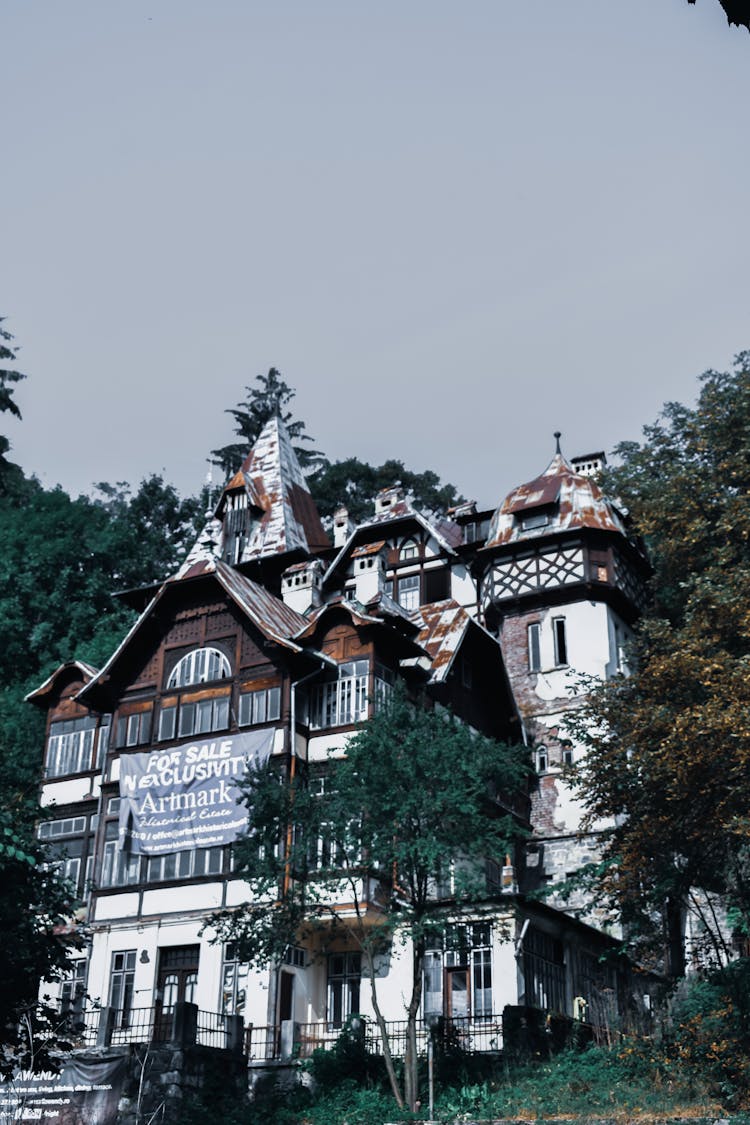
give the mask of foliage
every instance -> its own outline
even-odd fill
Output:
[[[710,957],[716,964],[726,952],[713,898],[694,889],[727,895],[745,927],[750,919],[748,864],[750,789],[750,604],[747,599],[750,562],[750,352],[738,355],[733,373],[706,372],[696,407],[668,403],[658,423],[645,427],[643,444],[625,443],[618,448],[623,465],[609,474],[606,484],[629,508],[635,530],[645,537],[655,571],[652,601],[639,627],[632,659],[634,674],[593,689],[577,728],[588,749],[579,778],[592,818],[616,818],[597,877],[598,888],[617,907],[632,936],[646,948],[669,949],[669,971],[679,976],[684,968],[681,940],[683,912],[691,912],[705,935]]]
[[[0,1076],[8,1077],[15,1068],[28,1066],[33,1059],[42,1068],[52,1052],[64,1044],[57,1013],[44,1004],[37,1005],[38,980],[53,980],[64,971],[67,951],[73,940],[65,931],[64,924],[71,915],[73,903],[67,885],[44,863],[45,853],[34,837],[33,820],[18,814],[24,810],[0,807],[0,881],[3,891],[0,901],[0,931],[3,935],[2,954],[3,989],[0,993],[0,1027],[2,1031],[2,1049],[0,1053]]]
[[[133,496],[125,485],[101,486],[101,499],[71,498],[61,489],[47,491],[19,471],[13,487],[0,496],[0,826],[12,828],[15,835],[0,848],[0,877],[2,881],[0,972],[5,983],[0,1006],[0,1025],[6,1026],[7,1058],[19,1063],[28,1053],[57,1043],[57,1013],[45,1005],[34,1008],[39,978],[52,980],[65,964],[65,950],[71,940],[62,923],[71,917],[73,905],[68,888],[44,862],[49,855],[35,839],[35,823],[38,817],[37,792],[42,759],[44,726],[42,715],[23,700],[62,662],[78,657],[98,666],[109,656],[133,620],[134,612],[112,597],[112,586],[129,587],[151,582],[171,571],[194,533],[197,502],[183,500],[157,476],[145,480]]]
[[[307,1066],[315,1086],[330,1091],[343,1084],[353,1082],[362,1087],[385,1087],[387,1080],[382,1058],[368,1051],[366,1042],[364,1021],[357,1018],[353,1021],[349,1017],[332,1048],[316,1048]]]
[[[20,419],[21,413],[19,408],[13,397],[14,389],[12,385],[17,383],[27,377],[14,367],[8,368],[2,366],[0,370],[0,413],[7,412]],[[18,348],[12,342],[14,337],[8,330],[2,327],[5,317],[0,317],[0,364],[11,363],[15,366]]]
[[[429,470],[419,473],[408,470],[401,461],[391,459],[378,466],[373,466],[354,457],[331,463],[326,460],[309,483],[321,517],[329,521],[338,507],[343,504],[354,522],[361,522],[372,516],[375,498],[378,492],[399,482],[413,495],[416,506],[420,509],[441,514],[463,499],[452,484],[441,482],[437,474]]]
[[[672,1015],[673,1029],[663,1052],[671,1063],[700,1076],[714,1095],[721,1099],[722,1105],[732,1107],[746,1102],[750,1096],[750,960],[743,958],[691,981],[681,998],[675,1003]]]
[[[630,1119],[639,1114],[650,1120],[655,1116],[694,1116],[698,1112],[715,1119],[721,1108],[689,1066],[646,1043],[624,1041],[612,1049],[591,1046],[584,1051],[568,1050],[550,1060],[511,1067],[501,1062],[485,1081],[446,1081],[444,1076],[435,1077],[435,1121],[448,1125],[461,1121],[482,1122],[512,1119],[532,1120],[547,1117]],[[385,1121],[424,1120],[427,1106],[424,1096],[415,1114],[395,1109],[386,1092],[376,1087],[364,1087],[354,1078],[337,1077],[333,1083],[318,1080],[311,1091],[301,1086],[279,1086],[271,1080],[260,1084],[249,1112],[245,1107],[221,1117],[230,1125],[362,1125],[381,1125]]]
[[[444,713],[413,705],[402,692],[398,692],[348,741],[345,759],[334,762],[323,793],[309,785],[303,773],[287,780],[269,767],[250,774],[244,789],[250,817],[246,834],[235,847],[235,871],[251,885],[250,905],[212,919],[223,939],[233,941],[240,957],[261,965],[280,958],[288,944],[319,941],[322,930],[331,937],[338,933],[362,953],[371,987],[371,1000],[382,1038],[386,1065],[397,1102],[413,1106],[417,1096],[416,1024],[427,941],[442,934],[447,920],[435,897],[435,885],[450,871],[454,882],[454,904],[478,901],[487,894],[484,864],[487,857],[503,857],[511,847],[517,829],[494,796],[515,793],[526,773],[526,749],[501,745],[476,734]],[[390,952],[394,941],[411,945],[413,990],[407,1000],[407,1056],[403,1094],[399,1089],[376,988],[378,958]],[[343,897],[355,907],[345,918],[333,906]],[[328,841],[326,855],[320,855],[319,840]],[[376,880],[366,894],[364,878]]]
[[[745,26],[750,32],[750,9],[748,6],[748,0],[718,0],[725,13],[729,24],[737,26]],[[695,4],[697,0],[688,0],[688,4]]]
[[[0,413],[6,412],[19,419],[21,418],[21,412],[14,398],[15,385],[27,377],[20,371],[15,367],[18,347],[13,344],[13,335],[3,327],[4,317],[0,317]],[[17,486],[19,479],[23,478],[18,467],[8,462],[5,457],[10,448],[10,444],[6,436],[0,435],[0,495]],[[14,365],[8,368],[6,364]]]
[[[306,432],[304,421],[294,420],[291,411],[287,409],[296,392],[282,379],[279,371],[272,367],[267,374],[257,376],[255,385],[246,385],[246,398],[234,408],[225,411],[234,417],[235,433],[243,440],[212,450],[211,457],[213,463],[220,466],[226,477],[231,476],[239,467],[269,419],[278,415],[295,443],[314,441]],[[297,444],[294,448],[301,465],[306,469],[312,469],[324,459],[320,453],[306,446]]]

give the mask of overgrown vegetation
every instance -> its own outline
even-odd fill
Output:
[[[631,656],[632,675],[595,686],[582,710],[579,734],[587,748],[580,771],[581,793],[594,819],[616,820],[596,882],[598,890],[628,926],[629,939],[642,954],[667,955],[665,966],[674,979],[684,974],[683,918],[688,914],[704,937],[703,962],[719,965],[731,951],[715,895],[733,907],[733,928],[746,933],[750,927],[750,675],[750,611],[747,594],[750,577],[750,351],[737,356],[733,372],[706,372],[695,408],[669,402],[658,422],[644,428],[644,442],[620,445],[621,466],[608,474],[606,486],[630,511],[634,532],[644,537],[655,570],[651,600],[638,626]]]
[[[483,1060],[483,1077],[472,1076],[467,1055],[467,1071],[448,1083],[444,1075],[436,1074],[434,1120],[449,1125],[462,1121],[489,1122],[502,1118],[608,1117],[716,1116],[725,1111],[727,1100],[719,1098],[699,1070],[681,1059],[667,1043],[658,1051],[651,1045],[625,1042],[609,1048],[590,1046],[583,1050],[567,1049],[550,1059],[537,1059],[511,1066],[501,1059]],[[312,1087],[303,1084],[281,1087],[266,1079],[259,1086],[250,1112],[245,1109],[226,1119],[228,1125],[343,1125],[383,1125],[384,1121],[424,1120],[428,1110],[427,1073],[423,1064],[420,1073],[420,1099],[414,1111],[398,1110],[388,1092],[382,1067],[380,1081],[373,1077],[379,1060],[373,1058],[367,1078],[360,1062],[349,1072],[351,1043],[341,1053],[336,1047],[324,1061],[319,1052],[305,1068],[314,1081]]]

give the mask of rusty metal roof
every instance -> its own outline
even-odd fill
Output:
[[[222,538],[222,520],[228,495],[244,488],[249,506],[259,517],[251,521],[249,538],[239,563],[301,550],[308,554],[330,547],[330,541],[325,531],[293,447],[289,433],[281,420],[275,416],[267,422],[240,469],[224,488],[214,516],[210,518],[183,566],[184,573],[198,561],[212,559],[220,553]]]
[[[386,545],[385,540],[380,540],[375,542],[359,546],[352,551],[352,558],[363,557],[378,554]]]
[[[225,590],[265,636],[279,644],[298,652],[300,647],[290,639],[307,623],[307,619],[262,587],[226,564],[217,561],[216,566],[216,577]]]
[[[594,528],[626,534],[625,524],[617,510],[591,478],[576,472],[562,454],[557,452],[543,474],[532,481],[516,488],[506,497],[494,513],[484,549],[515,542],[521,542],[560,531],[583,528]],[[546,509],[547,522],[532,528],[523,528],[523,513],[531,514],[540,509]]]
[[[502,661],[502,655],[498,640],[462,607],[453,599],[447,599],[442,601],[421,606],[412,616],[415,621],[419,621],[421,628],[416,640],[428,655],[432,666],[430,683],[442,683],[447,678],[459,649],[469,629],[477,630],[492,642],[497,651],[498,659]]]
[[[151,615],[153,610],[169,591],[174,589],[188,577],[213,576],[238,607],[266,638],[294,652],[303,651],[291,638],[307,624],[307,619],[262,587],[226,564],[218,560],[207,560],[193,565],[190,575],[174,576],[163,583],[159,590],[104,666],[80,692],[78,696],[83,696],[97,683],[103,680]]]
[[[94,667],[80,660],[73,660],[62,663],[53,672],[40,686],[26,695],[23,700],[41,705],[44,698],[51,693],[57,680],[66,673],[74,671],[79,672],[85,681],[93,679],[98,673]]]
[[[368,536],[375,529],[380,530],[385,524],[398,522],[410,518],[437,540],[439,544],[448,554],[455,555],[455,548],[463,542],[463,532],[460,526],[453,521],[445,518],[433,519],[413,507],[408,499],[398,501],[386,510],[375,515],[355,527],[327,570],[322,581],[328,582],[346,559],[354,556],[354,546],[357,541]],[[369,553],[369,543],[364,543],[361,548],[356,548],[358,553]],[[384,540],[379,540],[377,545],[379,549],[386,544]],[[377,544],[372,544],[373,549]]]
[[[422,625],[416,641],[426,652],[432,665],[431,682],[443,682],[446,678],[471,620],[465,609],[452,599],[421,606],[418,612]]]

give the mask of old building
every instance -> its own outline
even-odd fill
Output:
[[[506,1004],[527,1004],[572,1015],[581,997],[603,1021],[622,1007],[623,984],[616,967],[601,967],[609,937],[561,910],[525,899],[525,889],[562,876],[596,847],[580,830],[580,814],[563,769],[580,752],[566,731],[565,716],[578,699],[574,673],[606,677],[624,672],[625,648],[648,567],[616,507],[603,496],[586,468],[567,462],[559,451],[539,479],[513,490],[491,514],[467,505],[439,517],[418,512],[398,484],[378,495],[372,518],[355,528],[341,508],[329,542],[283,425],[272,419],[223,495],[182,569],[156,589],[130,595],[139,619],[101,671],[76,662],[64,665],[28,698],[48,715],[42,802],[50,814],[40,827],[81,894],[88,949],[74,960],[60,996],[68,1004],[82,991],[109,1012],[110,1036],[164,1035],[179,1002],[195,1004],[206,1020],[241,1015],[253,1054],[272,1055],[283,1049],[282,1027],[313,1043],[332,1035],[353,1013],[372,1014],[357,949],[289,948],[283,964],[254,972],[236,959],[232,947],[211,941],[210,914],[243,903],[248,888],[233,874],[231,844],[244,823],[235,788],[248,760],[276,759],[283,770],[304,762],[312,778],[345,751],[347,737],[399,680],[410,684],[418,673],[427,697],[482,733],[508,740],[528,739],[536,756],[537,780],[529,793],[505,795],[531,837],[516,857],[489,857],[487,894],[474,910],[456,910],[444,944],[429,955],[422,1010],[464,1020],[477,1042],[500,1042],[499,1016]],[[404,1019],[401,1001],[410,959],[395,948],[380,983],[386,1019]],[[450,888],[437,891],[450,914]]]

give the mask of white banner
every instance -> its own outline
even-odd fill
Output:
[[[249,765],[263,765],[270,757],[275,730],[267,728],[259,731],[221,736],[175,747],[161,747],[146,753],[120,755],[120,846],[134,854],[156,855],[180,850],[224,845],[233,842],[247,825],[247,812],[240,802],[240,786]]]

